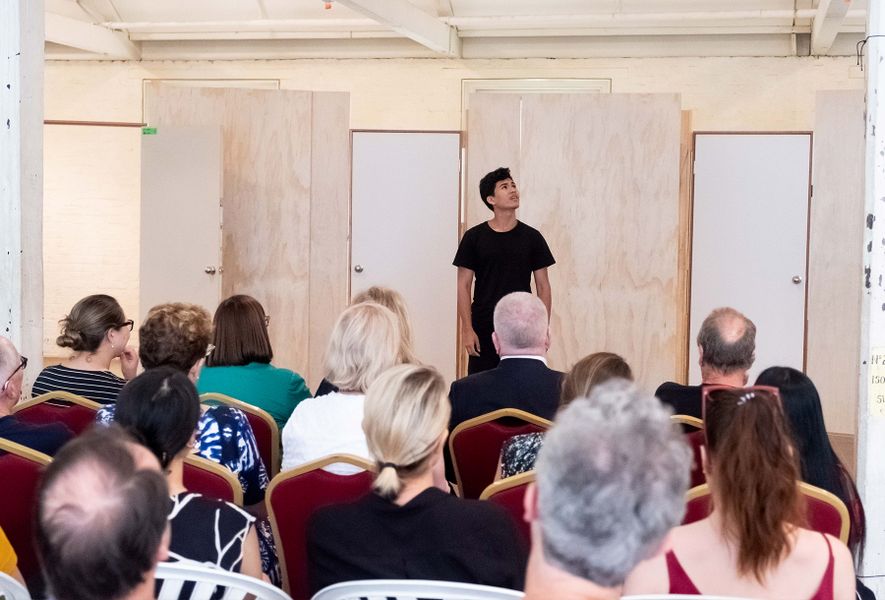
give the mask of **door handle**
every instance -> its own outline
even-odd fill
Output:
[[[354,266],[354,271],[357,273],[362,273],[364,270],[363,266],[358,264]]]
[[[796,275],[792,277],[792,282],[797,285],[801,284],[803,280],[802,276]]]

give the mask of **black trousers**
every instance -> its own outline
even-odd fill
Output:
[[[488,333],[477,331],[477,335],[480,343],[480,356],[468,356],[468,375],[496,368],[499,363],[500,359],[494,347],[491,336],[491,330]]]

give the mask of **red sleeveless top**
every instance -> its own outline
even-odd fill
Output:
[[[672,550],[666,553],[666,562],[669,581],[669,594],[698,595],[702,594],[696,587],[687,574]],[[833,588],[834,582],[834,559],[829,540],[823,535],[827,544],[829,556],[827,565],[817,590],[809,600],[834,600]]]

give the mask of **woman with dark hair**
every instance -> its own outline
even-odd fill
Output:
[[[861,561],[865,537],[865,515],[858,491],[850,475],[831,446],[827,433],[819,394],[812,380],[802,372],[788,367],[769,367],[758,376],[755,384],[778,387],[795,445],[799,453],[802,481],[826,490],[840,498],[847,507],[851,521],[849,535],[848,546],[857,561]]]
[[[851,553],[838,539],[803,528],[806,519],[805,504],[797,484],[800,475],[798,459],[776,388],[732,388],[710,387],[704,392],[705,452],[701,455],[712,497],[713,512],[705,519],[674,529],[666,552],[639,565],[626,582],[623,594],[702,594],[757,598],[778,598],[851,600],[856,592]]]
[[[75,353],[62,364],[47,367],[42,370],[33,384],[32,391],[33,396],[55,391],[69,392],[103,404],[113,403],[126,381],[135,377],[139,362],[138,352],[128,344],[134,322],[128,319],[116,299],[105,294],[89,295],[77,302],[66,317],[60,321],[61,331],[56,341],[58,346],[70,349]],[[111,362],[119,357],[123,379],[110,371]]]
[[[609,352],[598,352],[589,355],[575,363],[563,379],[558,410],[562,410],[573,400],[579,397],[588,398],[593,388],[606,381],[617,378],[633,381],[632,371],[628,363],[619,355]],[[543,442],[544,433],[530,433],[515,436],[506,441],[501,452],[498,479],[513,476],[533,469]]]
[[[197,389],[200,394],[211,392],[224,394],[267,411],[274,419],[280,429],[284,427],[296,406],[311,395],[303,378],[293,371],[270,365],[273,353],[268,333],[269,317],[256,299],[246,295],[235,295],[221,302],[214,315],[213,350],[209,355],[197,381]]]
[[[198,421],[201,413],[200,400],[193,385],[183,373],[173,367],[160,367],[146,371],[134,379],[121,391],[116,407],[116,421],[154,454],[165,472],[171,498],[169,521],[171,526],[170,557],[179,560],[185,559],[260,578],[262,571],[254,517],[235,505],[187,491],[183,482],[183,466],[185,458],[193,451]]]

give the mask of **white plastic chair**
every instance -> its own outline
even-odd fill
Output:
[[[647,595],[641,594],[637,595],[622,596],[620,600],[753,600],[748,598],[728,596],[710,595],[697,595],[675,594],[653,594]]]
[[[207,566],[182,561],[174,563],[163,562],[157,566],[156,578],[160,585],[157,600],[177,600],[184,584],[193,581],[194,587],[188,600],[210,600],[218,585],[225,588],[224,600],[242,600],[251,594],[257,600],[292,600],[290,596],[274,586],[254,578]]]
[[[0,599],[5,600],[31,600],[31,597],[27,589],[16,580],[10,576],[4,573],[0,573]]]
[[[432,598],[436,600],[510,600],[523,598],[523,592],[490,586],[431,580],[358,580],[331,585],[313,595],[312,600],[385,600],[389,599],[402,600],[414,600],[422,598]]]

